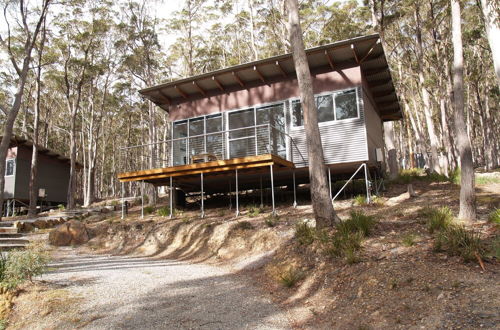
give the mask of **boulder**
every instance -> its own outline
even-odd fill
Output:
[[[34,230],[36,228],[30,223],[26,222],[24,223],[23,224],[23,225],[21,229],[21,232],[30,232]]]
[[[37,221],[33,222],[33,226],[36,228],[40,229],[44,229],[48,227],[46,221],[44,220],[35,220]]]
[[[49,235],[49,242],[51,245],[60,246],[79,245],[85,243],[89,240],[89,236],[85,225],[79,221],[71,220],[67,222],[56,227]]]

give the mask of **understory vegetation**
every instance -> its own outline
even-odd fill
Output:
[[[47,263],[49,262],[49,257],[48,255],[39,244],[32,244],[28,245],[26,249],[10,251],[7,256],[1,253],[0,262],[0,286],[10,289],[15,289],[21,284],[26,281],[32,281],[33,277],[40,275],[45,271]]]
[[[317,241],[320,245],[323,252],[328,255],[337,258],[342,258],[346,263],[351,264],[359,261],[359,252],[361,251],[363,239],[371,234],[376,221],[372,216],[365,215],[363,212],[354,210],[350,213],[350,217],[336,225],[335,229],[331,233],[325,230],[318,230],[310,225],[306,222],[297,223],[295,230],[295,237],[299,244],[304,245],[310,245]]]

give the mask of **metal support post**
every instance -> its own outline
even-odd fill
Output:
[[[236,203],[236,216],[239,216],[240,212],[239,211],[239,193],[238,188],[239,190],[238,183],[238,169],[235,170],[236,176],[236,183],[235,181],[236,187],[235,185],[236,191],[236,199],[235,197]]]
[[[170,215],[169,213],[170,220],[173,216],[173,196],[174,192],[173,185],[173,179],[174,178],[170,177],[170,183],[169,187],[170,191],[169,197],[170,201],[170,211],[169,209]]]
[[[201,178],[201,218],[203,218],[205,217],[204,206],[204,177],[203,173],[200,174]]]
[[[262,174],[260,177],[260,207],[263,208],[263,187]]]
[[[274,187],[274,180],[273,169],[273,165],[270,165],[270,169],[271,183],[271,188],[272,206],[272,214],[274,215],[276,214],[275,205]]]
[[[124,192],[124,184],[122,181],[121,186],[121,205],[122,203],[121,217],[122,221],[125,217],[125,209]]]
[[[368,169],[366,163],[364,163],[365,173],[365,182],[366,186],[367,202],[369,205],[371,202],[370,185],[370,183],[368,179]]]
[[[229,208],[231,211],[232,207],[232,183],[230,178],[229,183]]]
[[[144,217],[144,181],[141,181],[141,219],[145,218]]]
[[[294,198],[293,207],[296,208],[297,206],[296,189],[296,181],[295,172],[293,169],[293,192]]]
[[[328,174],[329,186],[330,195],[330,199],[332,199],[332,191],[331,176],[331,169],[329,166],[328,170]]]

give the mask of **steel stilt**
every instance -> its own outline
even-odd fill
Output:
[[[201,178],[201,218],[203,218],[205,217],[204,206],[204,177],[203,173],[200,174]]]
[[[173,196],[174,192],[173,185],[173,179],[174,178],[170,177],[170,182],[169,186],[170,192],[169,196],[170,208],[169,210],[170,214],[169,213],[170,220],[173,216]]]
[[[296,208],[297,206],[296,189],[296,182],[295,171],[291,172],[293,173],[293,192],[294,198],[293,207]]]
[[[236,191],[236,199],[235,197],[236,205],[236,216],[238,216],[240,215],[239,208],[239,193],[238,188],[239,190],[238,183],[238,169],[235,170],[236,175],[236,179],[235,181],[236,187],[235,185]]]
[[[272,207],[272,214],[275,215],[276,213],[275,206],[275,202],[274,185],[274,178],[273,169],[273,165],[270,165],[270,169],[271,183],[271,189]]]

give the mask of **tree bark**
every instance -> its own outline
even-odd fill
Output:
[[[384,122],[384,138],[385,144],[387,151],[388,156],[389,178],[394,180],[398,175],[398,171],[397,152],[394,143],[394,126],[393,122]]]
[[[305,126],[309,163],[309,173],[311,185],[311,196],[317,227],[322,228],[332,226],[338,219],[334,210],[330,196],[329,188],[324,161],[323,151],[317,117],[317,110],[314,97],[312,85],[312,80],[305,51],[299,17],[299,6],[297,0],[289,0],[287,3],[289,14],[289,23],[290,41],[292,48],[293,58],[297,74],[297,78],[301,94],[301,98],[304,115]]]
[[[24,46],[23,54],[24,56],[21,69],[18,65],[14,57],[10,53],[10,59],[19,77],[17,84],[17,90],[13,102],[3,126],[3,134],[0,146],[0,221],[3,214],[3,209],[5,182],[5,172],[7,152],[9,148],[14,126],[23,98],[25,86],[32,58],[31,55],[40,31],[42,24],[45,19],[50,0],[45,0],[42,5],[42,9],[35,28],[32,32],[29,30],[27,25],[25,25],[26,40]],[[23,21],[26,22],[27,9],[25,7],[24,0],[19,3],[20,7],[20,13],[23,17]],[[5,45],[6,43],[0,34],[0,42]],[[8,46],[10,49],[10,40]]]
[[[466,220],[471,221],[476,219],[475,189],[475,181],[471,145],[468,135],[464,115],[464,101],[463,78],[463,54],[461,24],[461,12],[459,0],[451,0],[452,26],[452,38],[454,54],[453,71],[454,104],[455,108],[455,127],[460,157],[461,171],[460,206],[459,218]]]
[[[499,3],[494,1],[488,0],[481,0],[481,5],[487,37],[490,47],[492,54],[494,67],[497,79],[497,83],[500,88],[500,25],[499,20],[500,18],[498,14],[499,8]]]

